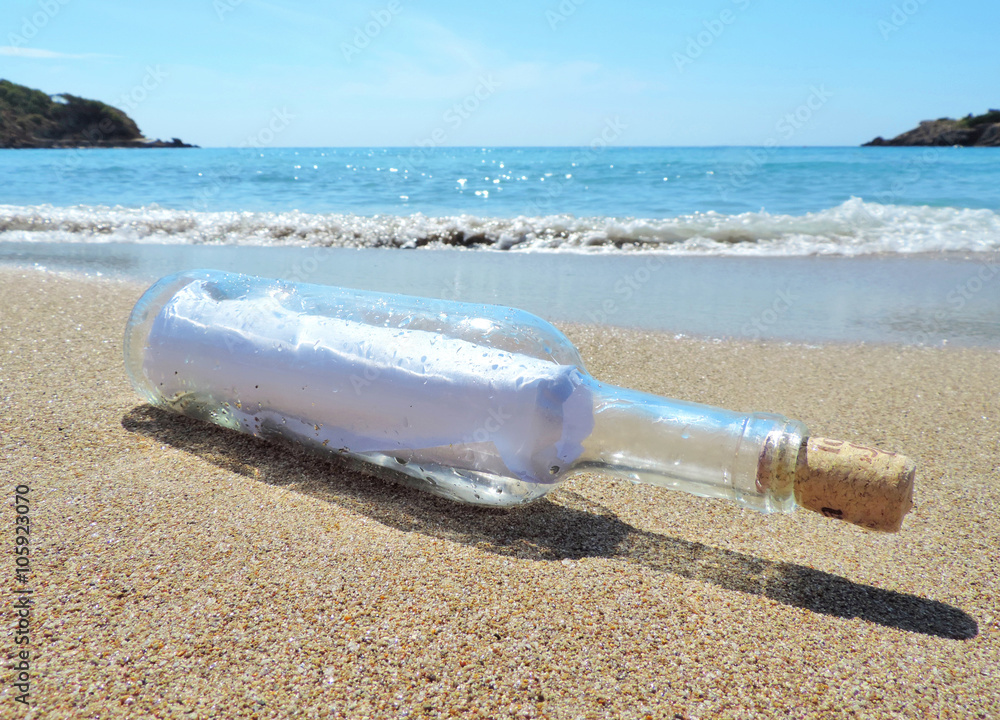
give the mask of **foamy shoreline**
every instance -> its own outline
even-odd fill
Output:
[[[592,252],[655,252],[675,255],[777,257],[813,255],[857,256],[878,253],[967,252],[994,252],[1000,250],[1000,215],[990,209],[896,205],[870,202],[854,197],[832,208],[796,215],[760,211],[729,214],[710,211],[667,217],[576,216],[571,214],[524,214],[510,217],[469,214],[435,216],[420,213],[366,215],[347,213],[201,211],[154,206],[138,207],[73,205],[68,207],[0,205],[0,240],[14,242],[203,244],[359,248],[458,248],[525,251]]]
[[[287,717],[315,713],[334,717],[435,716],[620,717],[734,717],[787,715],[796,717],[987,716],[1000,713],[995,671],[1000,655],[1000,585],[993,564],[1000,486],[996,389],[1000,382],[996,350],[710,342],[604,327],[568,326],[594,375],[610,382],[735,409],[776,411],[805,421],[814,431],[906,452],[918,459],[917,506],[897,536],[874,535],[815,515],[761,516],[721,503],[589,476],[575,480],[548,500],[508,513],[457,506],[336,464],[148,409],[132,393],[121,366],[120,333],[140,285],[2,267],[0,271],[0,377],[3,385],[2,458],[10,484],[29,484],[33,495],[32,699],[45,717],[141,715],[203,717]],[[12,703],[11,686],[3,684],[0,703]],[[12,649],[11,621],[3,642]]]

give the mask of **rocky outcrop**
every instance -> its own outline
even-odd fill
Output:
[[[95,100],[91,100],[65,93],[51,96],[37,90],[0,79],[0,148],[54,148],[85,147],[178,148],[195,147],[175,138],[168,142],[145,138],[134,121],[124,111]]]
[[[1000,110],[991,109],[985,114],[978,116],[969,116],[957,120],[948,118],[923,121],[914,129],[887,140],[879,136],[863,146],[1000,146]]]
[[[993,123],[986,127],[979,139],[977,144],[985,146],[1000,146],[1000,123]]]

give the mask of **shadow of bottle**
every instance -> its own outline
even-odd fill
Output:
[[[296,485],[296,490],[369,517],[388,526],[474,546],[493,553],[539,560],[554,560],[606,557],[717,585],[728,590],[763,596],[784,604],[842,618],[855,618],[906,631],[959,640],[977,636],[978,623],[965,612],[942,602],[856,583],[838,576],[791,563],[782,563],[641,530],[625,523],[606,508],[568,490],[524,506],[502,509],[461,505],[393,483],[394,472],[334,455],[319,456],[295,445],[269,442],[145,405],[134,408],[120,421],[126,430],[181,449],[222,468],[274,485]]]

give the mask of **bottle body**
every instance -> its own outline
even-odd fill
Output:
[[[806,431],[802,425],[776,415],[744,414],[649,395],[604,384],[587,374],[576,348],[554,327],[533,315],[508,308],[364,292],[208,271],[194,271],[165,278],[151,288],[136,305],[125,333],[125,362],[133,386],[151,404],[265,438],[281,436],[324,452],[339,453],[397,471],[404,482],[459,501],[504,506],[539,498],[572,474],[589,469],[711,497],[724,497],[763,511],[789,511],[795,506],[788,473]],[[779,466],[762,476],[758,462],[766,446],[784,448]]]

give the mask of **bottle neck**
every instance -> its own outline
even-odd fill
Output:
[[[773,414],[745,414],[699,404],[665,398],[607,384],[587,378],[594,402],[594,429],[583,445],[583,452],[572,468],[576,471],[595,470],[635,481],[683,491],[702,497],[726,498],[743,506],[766,512],[790,512],[795,506],[793,487],[798,451],[809,430],[801,423]]]

